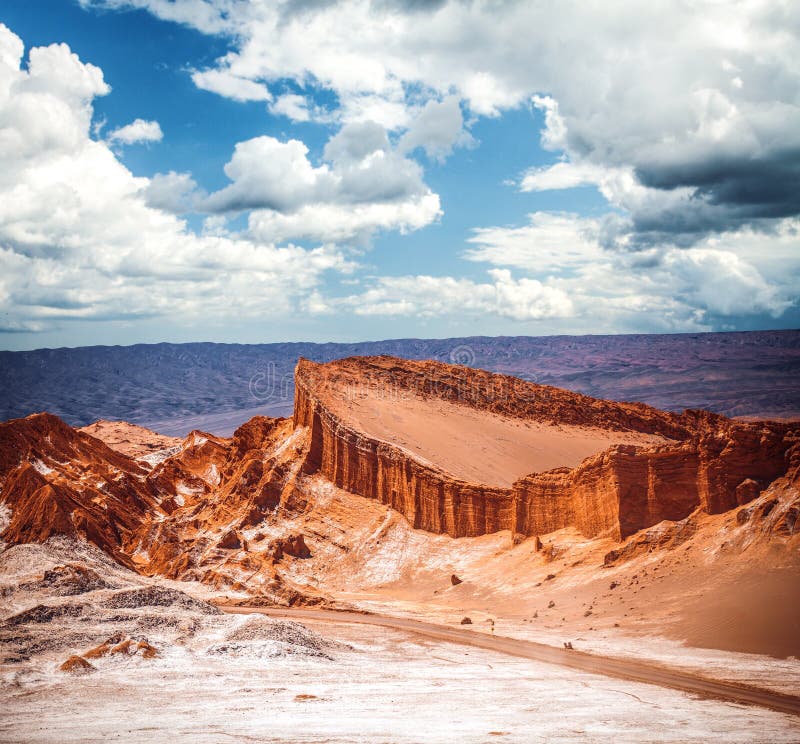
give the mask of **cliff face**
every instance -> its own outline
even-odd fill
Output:
[[[285,517],[302,521],[307,505],[320,494],[305,476],[316,472],[345,491],[382,502],[405,516],[414,528],[454,536],[478,536],[506,529],[532,537],[572,525],[589,537],[602,535],[620,539],[664,520],[681,520],[698,508],[714,514],[749,503],[777,478],[792,490],[800,462],[800,431],[786,424],[736,422],[700,411],[673,415],[638,404],[615,404],[484,372],[440,364],[369,358],[318,365],[303,361],[298,366],[294,420],[255,417],[227,439],[196,431],[177,444],[133,458],[45,413],[0,424],[0,540],[10,544],[43,541],[56,534],[85,538],[136,571],[260,591],[297,600],[298,594],[276,571],[276,564],[301,554],[299,533],[287,543],[280,526]],[[572,427],[583,436],[592,430],[638,432],[645,445],[621,444],[600,448],[576,465],[510,478],[511,488],[456,478],[435,458],[426,459],[400,443],[369,435],[347,413],[366,389],[370,395],[410,396],[428,416],[424,425],[432,426],[455,405],[474,414],[475,429],[482,431],[488,415],[515,422],[502,436],[544,423],[543,437]],[[797,514],[790,509],[776,530],[793,530]],[[399,406],[380,409],[389,426]],[[468,458],[484,457],[478,447],[465,453]]]
[[[296,427],[308,427],[310,431],[310,450],[304,466],[306,472],[319,471],[338,487],[356,494],[376,499],[402,513],[415,528],[458,536],[474,536],[502,530],[509,525],[512,512],[512,495],[510,490],[467,483],[454,479],[442,470],[409,457],[404,451],[388,443],[375,440],[350,428],[335,414],[329,410],[306,389],[298,375],[298,393],[296,398],[294,423]]]
[[[179,444],[133,459],[87,433],[73,429],[53,415],[39,414],[0,424],[0,540],[8,544],[43,542],[56,535],[76,536],[94,544],[123,564],[141,573],[179,579],[197,579],[213,585],[241,588],[240,577],[249,577],[252,588],[259,588],[277,601],[296,601],[302,596],[281,581],[274,569],[277,551],[264,541],[255,528],[279,509],[298,510],[305,506],[295,487],[295,477],[305,459],[306,440],[302,432],[293,432],[290,420],[255,417],[226,439],[195,430]],[[297,538],[279,553],[293,555],[291,546],[299,543]]]
[[[74,430],[58,418],[48,414],[37,414],[29,417],[0,424],[0,483],[4,502],[10,513],[6,527],[0,536],[6,543],[41,542],[54,535],[66,534],[86,538],[126,565],[131,566],[129,554],[136,530],[143,520],[163,514],[156,491],[146,479],[147,470],[134,460],[112,449],[90,435]]]
[[[637,404],[618,404],[463,367],[380,357],[351,359],[320,365],[301,359],[296,371],[295,426],[309,428],[311,444],[306,470],[319,471],[340,488],[386,503],[406,516],[414,527],[457,537],[481,535],[503,529],[532,536],[575,525],[587,537],[602,535],[620,539],[665,519],[680,520],[699,507],[714,514],[754,499],[770,482],[787,472],[785,456],[792,440],[791,426],[766,422],[738,423],[717,415],[690,411],[678,416]],[[365,389],[385,395],[410,394],[429,401],[446,400],[475,409],[533,421],[658,434],[670,440],[665,444],[648,447],[617,444],[571,468],[559,468],[522,477],[508,490],[455,479],[434,464],[415,457],[406,450],[353,429],[337,412],[331,396],[349,387],[353,396]]]

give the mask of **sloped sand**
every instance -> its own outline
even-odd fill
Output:
[[[548,424],[543,422],[523,421],[443,401],[407,396],[389,396],[378,390],[372,390],[352,400],[340,398],[336,402],[337,413],[352,427],[372,437],[389,442],[408,451],[418,458],[434,464],[459,479],[499,487],[509,487],[522,476],[559,467],[575,467],[583,460],[616,444],[652,445],[664,442],[662,437],[634,432],[618,432],[598,428]]]

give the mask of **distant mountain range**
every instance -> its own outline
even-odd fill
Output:
[[[100,419],[120,419],[152,428],[166,434],[184,434],[194,427],[225,435],[256,413],[277,416],[291,414],[294,391],[293,371],[299,356],[321,362],[349,356],[387,354],[412,359],[432,359],[500,372],[610,400],[643,402],[665,410],[703,408],[730,416],[773,417],[800,417],[800,330],[696,334],[520,337],[473,337],[433,340],[407,339],[360,343],[285,343],[250,345],[204,343],[82,347],[0,353],[0,419],[4,420],[46,410],[79,427]]]

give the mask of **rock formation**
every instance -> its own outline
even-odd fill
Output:
[[[236,587],[234,576],[259,574],[260,583],[270,587],[270,595],[279,600],[284,593],[297,601],[297,591],[285,587],[274,574],[272,552],[266,545],[260,550],[249,550],[244,532],[273,513],[283,501],[287,509],[305,502],[295,497],[294,478],[304,459],[304,432],[293,432],[289,421],[255,416],[228,440],[194,431],[176,447],[135,460],[46,413],[0,424],[0,481],[2,506],[8,516],[0,539],[8,544],[42,542],[54,535],[78,536],[96,545],[120,563],[143,574],[202,580],[214,585]],[[301,537],[286,543],[283,551],[302,554],[305,546]]]
[[[479,370],[431,362],[414,362],[385,357],[359,357],[321,365],[300,359],[296,373],[295,427],[308,427],[311,441],[306,470],[318,470],[340,488],[384,502],[405,515],[414,527],[455,537],[474,536],[505,529],[531,536],[574,525],[588,537],[605,535],[620,539],[666,519],[679,521],[698,507],[711,514],[727,510],[753,498],[788,469],[785,455],[795,436],[792,425],[772,422],[738,422],[702,411],[687,411],[679,416],[636,403],[614,403]],[[371,437],[347,424],[331,399],[348,388],[352,395],[377,391],[386,396],[414,396],[428,401],[443,400],[473,409],[531,421],[661,435],[668,443],[646,447],[617,444],[572,468],[561,468],[522,477],[507,489],[458,480],[432,463],[422,461],[394,444]]]
[[[267,602],[322,602],[307,586],[293,584],[291,566],[318,554],[319,536],[302,524],[281,527],[314,506],[320,492],[310,485],[323,479],[344,491],[381,502],[405,516],[414,528],[461,538],[508,530],[516,543],[530,535],[542,550],[541,535],[572,526],[588,537],[603,536],[621,540],[666,520],[679,523],[698,510],[712,514],[741,507],[739,519],[768,535],[794,535],[800,507],[788,497],[770,514],[746,507],[772,483],[794,493],[800,460],[800,428],[786,423],[735,421],[699,410],[672,414],[637,403],[613,403],[509,377],[452,365],[381,357],[347,359],[322,365],[301,360],[297,368],[294,419],[252,418],[228,439],[193,430],[181,443],[149,438],[137,430],[136,451],[121,452],[132,445],[124,427],[106,425],[92,429],[114,447],[45,413],[0,423],[0,540],[10,544],[43,541],[56,534],[81,537],[141,574],[200,581],[222,588],[255,592]],[[435,411],[465,410],[480,426],[484,416],[518,427],[542,427],[543,435],[588,436],[587,432],[611,432],[616,439],[574,465],[517,475],[509,488],[455,477],[446,467],[408,445],[369,434],[348,417],[349,399],[388,397],[387,416],[391,422],[391,400],[415,400]],[[84,575],[67,565],[43,578],[67,596],[102,578]],[[608,560],[612,562],[656,544],[685,538],[677,528],[646,533]],[[478,449],[466,457],[481,458]]]

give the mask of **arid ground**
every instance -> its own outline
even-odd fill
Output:
[[[695,412],[675,415],[637,404],[616,404],[459,367],[380,357],[298,367],[294,419],[255,418],[227,439],[197,430],[178,440],[121,422],[100,421],[79,431],[44,413],[0,424],[0,533],[5,544],[0,556],[0,742],[154,741],[395,742],[668,741],[794,742],[800,738],[800,562],[797,428],[791,422],[741,421]]]

